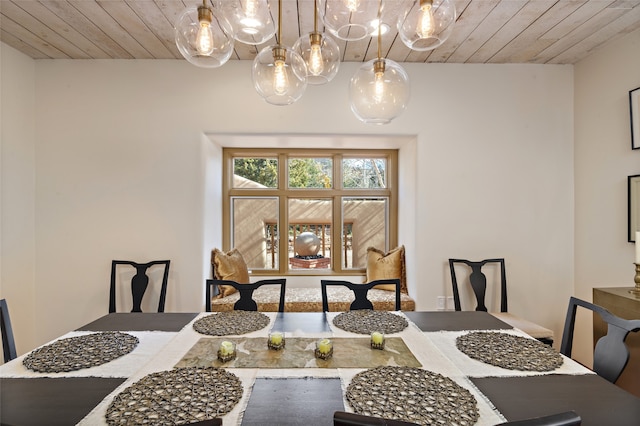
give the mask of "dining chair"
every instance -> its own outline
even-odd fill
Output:
[[[507,422],[501,423],[495,426],[507,426],[505,425],[514,426],[577,426],[581,425],[582,419],[575,411],[568,411],[555,414],[521,420]]]
[[[367,297],[368,291],[378,285],[395,285],[395,311],[401,311],[401,284],[400,279],[381,279],[379,280],[375,280],[368,283],[358,284],[347,281],[339,280],[321,280],[321,288],[323,312],[329,312],[329,306],[327,292],[327,286],[333,285],[346,286],[354,292],[355,298],[350,306],[350,310],[368,309],[373,310],[373,304]]]
[[[231,280],[224,280],[210,279],[206,280],[205,297],[205,308],[207,312],[211,312],[211,298],[215,295],[214,292],[221,286],[232,286],[239,292],[239,298],[234,305],[234,310],[258,311],[258,304],[253,298],[253,294],[255,290],[264,285],[280,285],[280,292],[278,308],[278,312],[284,312],[286,285],[286,279],[281,278],[279,279],[267,279],[245,284],[236,282]]]
[[[164,268],[163,275],[159,297],[158,308],[157,312],[164,312],[165,306],[170,260],[163,260],[153,261],[146,263],[139,263],[131,261],[119,260],[113,260],[111,270],[110,294],[109,301],[109,313],[116,312],[116,293],[117,269],[118,265],[127,265],[136,268],[136,273],[131,280],[131,291],[133,302],[133,307],[131,312],[142,312],[141,308],[141,304],[149,283],[149,276],[147,275],[149,268],[155,265],[162,265]]]
[[[640,319],[631,320],[623,319],[611,313],[602,307],[571,296],[569,301],[560,350],[563,355],[571,357],[574,333],[575,319],[578,306],[588,309],[598,314],[608,326],[606,335],[600,338],[595,345],[593,357],[593,370],[600,376],[613,383],[618,379],[627,365],[630,355],[629,350],[625,343],[625,339],[630,332],[640,332]]]
[[[16,348],[8,309],[8,305],[5,299],[0,299],[0,324],[2,339],[3,354],[5,363],[15,359],[17,356]]]
[[[224,423],[223,422],[221,418],[213,418],[211,419],[203,420],[187,424],[190,426],[220,426]]]
[[[487,259],[479,261],[472,261],[464,259],[453,259],[449,258],[449,264],[452,284],[454,303],[454,307],[456,311],[461,311],[462,309],[457,270],[456,266],[461,265],[467,265],[471,270],[470,274],[468,275],[469,283],[475,297],[476,305],[475,311],[489,311],[486,305],[487,287],[487,278],[482,269],[488,265],[494,265],[499,267],[497,274],[499,277],[500,288],[499,292],[500,296],[500,312],[492,312],[493,315],[504,322],[547,344],[552,345],[554,336],[553,331],[537,324],[516,316],[508,312],[506,273],[505,262],[504,258],[499,258]]]
[[[397,420],[393,420],[363,415],[341,411],[334,412],[333,423],[334,426],[409,426],[418,425],[415,423],[408,422]]]

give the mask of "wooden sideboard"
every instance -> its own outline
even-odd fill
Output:
[[[614,287],[610,288],[593,288],[593,303],[603,307],[612,313],[624,319],[640,319],[640,298],[628,292],[634,287]],[[640,332],[638,333],[630,333],[626,339],[626,343],[630,351],[630,359],[628,364],[621,377],[617,380],[616,385],[639,397],[640,397],[640,359]],[[593,314],[593,328],[594,344],[601,337],[606,334],[607,326],[597,314]]]

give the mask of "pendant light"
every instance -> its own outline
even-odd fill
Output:
[[[362,39],[370,35],[370,23],[378,17],[381,6],[376,2],[368,0],[320,0],[320,13],[325,27],[333,35],[342,40],[353,41]]]
[[[445,42],[452,32],[456,19],[456,15],[455,6],[452,0],[414,0],[405,3],[399,13],[399,17],[397,23],[397,28],[401,39],[405,45],[411,49],[419,51],[425,51],[435,49]]]
[[[276,33],[276,28],[270,10],[268,0],[217,0],[226,21],[225,29],[238,41],[246,44],[255,45],[261,44],[269,40]]]
[[[351,109],[358,119],[366,123],[379,124],[387,124],[403,112],[409,100],[410,94],[410,88],[408,76],[404,69],[397,62],[381,57],[381,43],[382,33],[379,29],[377,36],[378,47],[377,58],[362,65],[350,80],[349,91]]]
[[[307,71],[304,59],[292,49],[281,44],[282,0],[278,0],[278,28],[276,45],[266,47],[254,58],[252,69],[252,77],[254,85],[257,91],[268,103],[276,105],[288,105],[298,100],[302,96],[307,85]]]
[[[175,24],[175,42],[182,56],[194,65],[207,68],[219,67],[228,61],[233,51],[234,45],[233,39],[222,28],[211,7],[207,5],[207,0],[203,0],[202,5],[189,7],[181,14]]]
[[[314,29],[312,33],[300,37],[293,46],[293,50],[300,54],[305,62],[307,67],[307,79],[309,84],[319,85],[324,84],[330,81],[334,78],[338,71],[340,63],[340,56],[339,47],[333,39],[319,32],[317,27],[318,19],[317,13],[318,9],[317,0],[314,0]]]

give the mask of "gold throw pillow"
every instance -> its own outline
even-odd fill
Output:
[[[386,253],[373,247],[367,248],[366,282],[382,279],[400,279],[402,293],[408,294],[406,282],[405,257],[404,246],[399,246]],[[374,288],[385,290],[395,291],[395,285],[379,285]]]
[[[214,272],[214,278],[221,280],[230,280],[238,283],[245,284],[250,282],[249,274],[247,265],[241,253],[235,248],[226,253],[216,248],[212,252],[212,258],[211,260]],[[220,285],[217,298],[221,298],[232,294],[237,291],[234,287],[226,285]]]

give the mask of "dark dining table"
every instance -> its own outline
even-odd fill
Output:
[[[505,420],[510,421],[573,410],[582,417],[583,425],[640,425],[640,399],[632,395],[594,374],[552,374],[528,376],[506,375],[467,378]],[[84,424],[94,424],[86,419],[96,406],[116,390],[127,384],[128,377],[96,377],[89,375],[81,377],[51,376],[22,377],[8,373],[10,365],[0,366],[0,423],[4,425],[74,425],[85,419]],[[241,425],[332,425],[333,412],[349,410],[345,405],[341,377],[257,377],[252,385],[250,395],[241,419]],[[116,313],[104,316],[80,328],[75,332],[108,331],[151,331],[173,333],[178,336],[186,330],[194,319],[205,314],[191,313]],[[424,335],[473,330],[510,330],[511,326],[484,312],[402,312]],[[331,334],[330,313],[276,313],[270,327],[290,335]],[[177,344],[177,337],[168,339],[167,346]],[[165,350],[159,350],[155,357],[162,357]],[[22,362],[20,357],[11,363]]]

